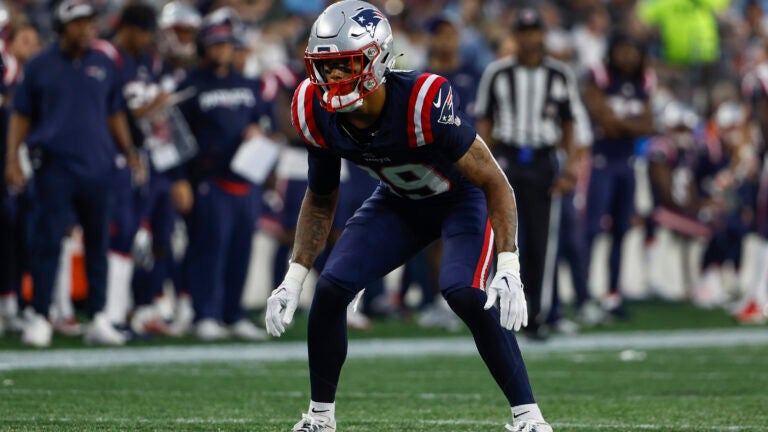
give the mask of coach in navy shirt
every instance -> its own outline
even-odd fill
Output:
[[[125,155],[129,165],[141,174],[141,164],[133,148],[124,112],[124,103],[114,61],[90,48],[96,32],[93,6],[82,0],[65,0],[54,11],[54,26],[61,37],[25,65],[23,79],[14,96],[8,134],[6,180],[11,187],[20,190],[25,182],[18,159],[18,148],[25,140],[35,157],[34,208],[31,242],[34,314],[30,313],[22,335],[22,343],[42,347],[49,345],[51,340],[51,326],[46,319],[57,271],[62,239],[74,213],[83,229],[89,294],[88,311],[94,318],[85,335],[86,341],[114,345],[124,344],[125,340],[107,321],[100,312],[104,308],[107,267],[106,257],[110,214],[110,176],[114,169],[117,145]]]

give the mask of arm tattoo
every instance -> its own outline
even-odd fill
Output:
[[[297,224],[292,260],[310,269],[315,260],[325,246],[330,232],[335,211],[338,195],[338,189],[327,195],[319,195],[307,189],[302,205]]]
[[[457,167],[464,176],[483,191],[486,197],[489,217],[495,234],[497,252],[507,251],[517,252],[516,238],[517,234],[517,213],[514,193],[505,176],[485,145],[479,141],[475,141],[468,151],[457,163]]]

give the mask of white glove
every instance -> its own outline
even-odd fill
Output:
[[[266,328],[268,333],[275,337],[281,336],[285,331],[285,326],[291,323],[296,309],[303,286],[303,282],[309,271],[307,268],[297,263],[291,263],[283,281],[272,293],[267,301],[266,322]]]
[[[517,331],[528,325],[528,312],[522,284],[520,277],[520,266],[517,254],[510,252],[503,252],[498,255],[497,271],[490,285],[487,289],[487,301],[483,309],[487,310],[494,306],[496,299],[500,299],[500,323],[504,329]]]

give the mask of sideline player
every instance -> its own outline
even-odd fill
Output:
[[[266,324],[271,335],[280,336],[292,320],[305,277],[328,237],[337,203],[341,158],[348,159],[383,182],[350,220],[328,259],[317,285],[309,315],[308,342],[311,395],[309,410],[292,430],[296,432],[335,432],[335,393],[347,349],[346,306],[367,283],[388,273],[439,236],[444,244],[440,276],[440,289],[451,307],[472,331],[480,354],[511,405],[514,425],[506,425],[507,431],[552,432],[534,400],[522,357],[513,332],[527,324],[527,307],[520,279],[516,240],[516,208],[513,191],[482,140],[457,107],[456,94],[446,79],[438,75],[390,70],[395,58],[392,52],[393,37],[388,20],[379,10],[364,1],[348,0],[329,6],[313,25],[305,58],[310,78],[301,83],[295,93],[292,106],[293,122],[309,149],[309,184],[299,217],[293,256],[284,280],[268,299]],[[494,239],[498,254],[497,275],[484,292],[491,259]],[[492,307],[500,297],[500,310]]]
[[[591,80],[586,91],[586,105],[589,109],[596,133],[592,154],[592,167],[587,198],[587,257],[589,261],[596,236],[606,229],[605,218],[609,216],[612,241],[609,263],[609,292],[606,302],[608,313],[623,317],[627,313],[623,307],[619,287],[622,244],[625,234],[629,230],[634,209],[635,193],[634,155],[636,139],[653,133],[653,120],[650,104],[650,98],[655,79],[653,73],[645,67],[645,49],[642,43],[623,33],[617,33],[611,39],[606,63],[594,67],[591,72]]]

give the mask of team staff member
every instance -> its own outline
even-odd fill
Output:
[[[126,340],[111,326],[103,313],[107,268],[106,255],[109,238],[110,200],[110,177],[114,171],[114,162],[118,145],[139,178],[143,176],[141,164],[133,148],[123,108],[124,104],[114,62],[91,47],[96,32],[94,7],[83,0],[65,0],[54,11],[55,26],[60,37],[25,66],[24,77],[15,94],[8,132],[8,147],[5,178],[9,186],[19,190],[24,189],[25,181],[18,158],[18,148],[25,141],[39,158],[35,171],[31,269],[34,285],[32,305],[22,336],[22,343],[40,347],[48,346],[51,341],[51,326],[47,318],[62,242],[73,210],[84,231],[87,276],[89,291],[87,312],[94,318],[85,335],[86,342],[120,345]]]
[[[241,303],[251,252],[252,235],[258,213],[259,189],[229,168],[230,164],[241,143],[261,133],[257,125],[264,111],[257,82],[246,78],[233,69],[234,45],[238,22],[233,11],[223,8],[206,17],[198,34],[198,48],[202,58],[201,66],[191,72],[187,81],[180,86],[180,92],[193,90],[196,95],[181,104],[180,108],[190,125],[199,147],[199,154],[187,165],[187,174],[195,191],[194,202],[188,228],[190,240],[186,256],[186,282],[192,296],[196,325],[196,336],[203,340],[218,340],[232,335],[245,340],[264,340],[267,334],[246,318]]]
[[[519,45],[518,58],[499,60],[488,66],[480,82],[476,107],[479,135],[493,138],[495,154],[516,193],[520,208],[521,275],[528,299],[529,314],[533,319],[526,331],[529,336],[536,339],[544,337],[539,325],[548,312],[542,308],[542,301],[549,303],[553,284],[560,205],[559,194],[573,189],[577,176],[576,158],[571,156],[574,138],[574,115],[581,115],[582,108],[575,82],[567,66],[545,56],[543,21],[536,10],[524,9],[519,13],[515,26],[515,36]],[[566,157],[561,167],[557,159],[557,147],[564,149]]]

